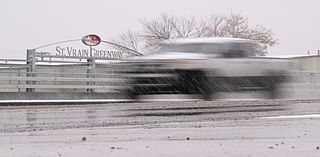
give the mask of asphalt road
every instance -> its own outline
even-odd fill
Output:
[[[98,104],[66,105],[9,106],[0,106],[0,156],[121,156],[232,156],[320,156],[320,100],[311,99],[307,100],[221,100],[215,101],[159,102],[116,103]]]

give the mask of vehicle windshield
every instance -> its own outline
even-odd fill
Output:
[[[214,54],[235,53],[241,53],[241,55],[248,55],[252,49],[251,44],[247,43],[213,43],[207,44],[209,43],[191,44],[173,44],[169,43],[171,44],[161,44],[157,50],[156,49],[155,53],[172,52],[176,52],[193,53]]]

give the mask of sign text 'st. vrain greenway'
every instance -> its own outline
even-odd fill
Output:
[[[67,46],[67,47],[56,46],[56,56],[59,56],[64,57],[62,56],[71,57],[91,57],[99,59],[104,59],[102,58],[111,59],[122,59],[123,55],[124,52],[120,51],[112,50],[102,50],[93,48],[87,49],[78,49],[71,47]]]
[[[47,47],[51,47],[50,49],[44,52],[38,53],[41,57],[45,55],[55,56],[63,58],[63,57],[70,58],[90,58],[106,60],[120,60],[124,58],[125,57],[133,55],[141,55],[140,53],[112,42],[102,41],[100,37],[97,35],[92,34],[84,36],[82,39],[71,40],[58,42],[51,44],[46,45],[33,49],[37,52],[39,52],[38,49],[42,49]],[[80,40],[83,43],[80,45],[66,45],[65,43],[75,42],[79,42]],[[108,45],[107,49],[103,48],[97,46],[102,43],[102,42]],[[87,46],[83,48],[83,44]],[[50,46],[56,45],[55,46],[54,48]],[[78,44],[80,43],[75,43]]]

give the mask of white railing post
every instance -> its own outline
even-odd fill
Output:
[[[96,72],[96,66],[95,59],[93,58],[89,59],[87,59],[88,66],[87,69],[87,78],[95,78]],[[94,86],[95,84],[95,82],[89,81],[88,80],[87,85]],[[93,91],[94,93],[94,89],[90,88],[92,89],[87,89],[87,91],[92,93]]]
[[[36,53],[34,49],[28,49],[27,52],[27,63],[28,67],[27,72],[27,77],[35,77],[34,71],[35,72],[36,70],[36,63],[35,65],[36,61],[35,54]],[[35,81],[28,81],[30,80],[26,81],[26,84],[29,85],[34,85],[35,83]],[[29,92],[33,92],[36,90],[33,88],[27,88],[26,91]]]

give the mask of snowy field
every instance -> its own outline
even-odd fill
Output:
[[[108,103],[102,104],[63,105],[11,106],[0,106],[0,156],[9,157],[23,156],[32,157],[45,157],[74,156],[84,157],[93,156],[115,156],[119,157],[136,156],[156,156],[160,157],[175,156],[184,156],[188,157],[201,156],[284,156],[312,156],[316,157],[320,156],[320,100],[312,99],[302,100],[234,100],[171,102]]]

